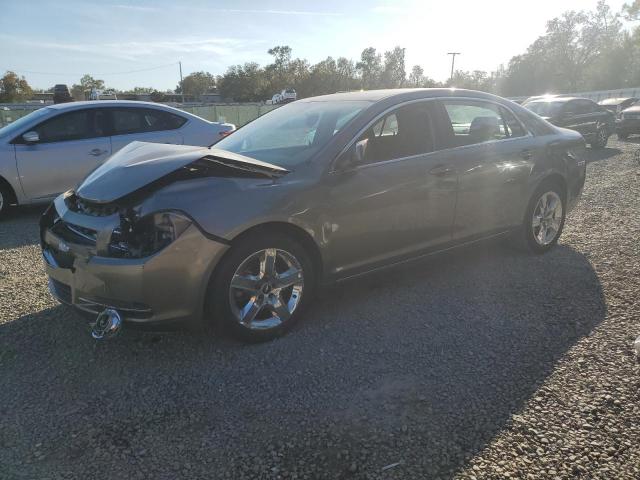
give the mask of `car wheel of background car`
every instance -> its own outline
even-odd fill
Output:
[[[239,339],[251,342],[258,342],[270,340],[287,332],[299,319],[302,311],[312,296],[315,286],[315,280],[313,264],[305,249],[295,241],[284,235],[267,233],[269,234],[245,238],[232,248],[222,261],[210,286],[208,295],[209,311],[213,313],[215,321],[226,330]]]
[[[619,140],[627,140],[629,136],[629,134],[627,133],[618,133],[617,136]]]
[[[601,149],[606,147],[608,141],[609,135],[605,127],[600,127],[597,132],[595,141],[591,143],[591,147],[595,149]]]
[[[532,196],[527,208],[522,226],[515,235],[515,245],[522,250],[527,250],[537,254],[545,253],[556,245],[564,226],[566,213],[564,189],[555,181],[546,181],[539,186]]]
[[[0,181],[0,218],[5,216],[10,206],[11,193],[7,187]]]

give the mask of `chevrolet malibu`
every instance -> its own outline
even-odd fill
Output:
[[[38,109],[0,129],[0,218],[11,204],[25,204],[49,202],[62,192],[75,185],[94,169],[106,161],[111,155],[134,140],[150,142],[210,146],[235,129],[235,125],[211,122],[183,111],[156,103],[129,101],[95,101],[57,104]]]
[[[41,218],[41,242],[51,292],[62,302],[95,316],[93,335],[97,338],[113,335],[125,323],[154,324],[179,320],[216,325],[246,341],[264,341],[285,333],[298,321],[318,286],[485,239],[507,236],[536,254],[552,249],[562,232],[566,215],[579,197],[585,180],[584,141],[580,134],[554,126],[524,108],[498,97],[473,91],[442,89],[413,89],[342,93],[296,101],[262,116],[210,148],[133,142],[88,176],[78,187],[59,196]]]

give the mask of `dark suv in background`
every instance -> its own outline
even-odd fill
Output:
[[[604,148],[608,142],[608,138],[615,131],[615,114],[589,99],[572,97],[553,97],[551,98],[541,98],[526,102],[523,106],[544,118],[554,125],[578,131],[593,148]]]
[[[617,97],[613,98],[607,98],[597,103],[613,113],[618,117],[622,111],[632,106],[638,102],[638,98],[632,97]]]

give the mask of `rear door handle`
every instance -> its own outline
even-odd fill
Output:
[[[533,156],[533,152],[530,150],[525,149],[520,152],[520,156],[524,159],[526,160],[530,160]]]
[[[95,156],[99,156],[105,153],[107,153],[107,150],[102,150],[98,148],[95,148],[89,152],[90,155]]]
[[[457,173],[457,170],[453,167],[445,165],[439,165],[428,171],[432,175],[440,177],[444,177],[454,175]]]

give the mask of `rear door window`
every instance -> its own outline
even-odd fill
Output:
[[[520,122],[508,109],[492,103],[473,100],[444,100],[443,104],[448,122],[447,126],[451,131],[450,137],[454,147],[476,144],[524,136],[526,132]]]
[[[185,118],[171,113],[158,110],[135,108],[112,109],[114,135],[140,133],[158,131],[171,130],[179,128],[186,122]]]

